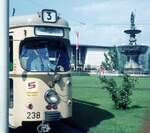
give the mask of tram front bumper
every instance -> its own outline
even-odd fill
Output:
[[[61,116],[60,112],[56,111],[47,112],[49,111],[45,112],[45,121],[55,121],[60,120]]]

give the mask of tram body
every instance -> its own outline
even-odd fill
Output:
[[[9,75],[10,87],[10,91],[9,95],[10,99],[9,106],[9,123],[11,127],[16,128],[23,125],[23,123],[30,122],[44,121],[48,122],[67,118],[72,116],[72,108],[71,85],[70,58],[70,49],[69,33],[70,29],[68,23],[57,15],[56,11],[52,10],[43,10],[42,12],[35,15],[29,16],[15,16],[10,19],[9,36],[9,41],[10,69]]]

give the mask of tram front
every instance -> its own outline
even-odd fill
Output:
[[[71,83],[70,62],[70,48],[69,33],[70,29],[67,22],[60,18],[54,10],[43,10],[41,14],[27,19],[25,24],[17,22],[16,26],[12,26],[11,30],[13,38],[13,48],[16,53],[14,53],[13,70],[10,74],[10,78],[13,79],[13,92],[10,94],[14,96],[13,102],[14,106],[10,110],[10,124],[15,127],[21,126],[23,123],[39,121],[43,121],[40,128],[47,122],[66,118],[71,117],[72,113]],[[18,33],[22,33],[22,36],[20,35]],[[29,20],[30,18],[30,24],[28,20]]]

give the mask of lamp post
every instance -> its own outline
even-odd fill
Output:
[[[6,0],[1,0],[0,17],[1,21],[0,22],[0,133],[8,133],[8,51],[7,53],[8,49],[8,1]]]

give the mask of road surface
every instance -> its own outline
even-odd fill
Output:
[[[60,122],[58,122],[51,124],[51,129],[49,133],[86,133],[88,132],[84,131],[76,126],[73,126],[73,124],[70,124],[66,122],[58,121]],[[20,127],[14,130],[15,129],[10,129],[9,133],[37,133],[36,128],[35,126],[30,126],[32,125],[28,126]]]

